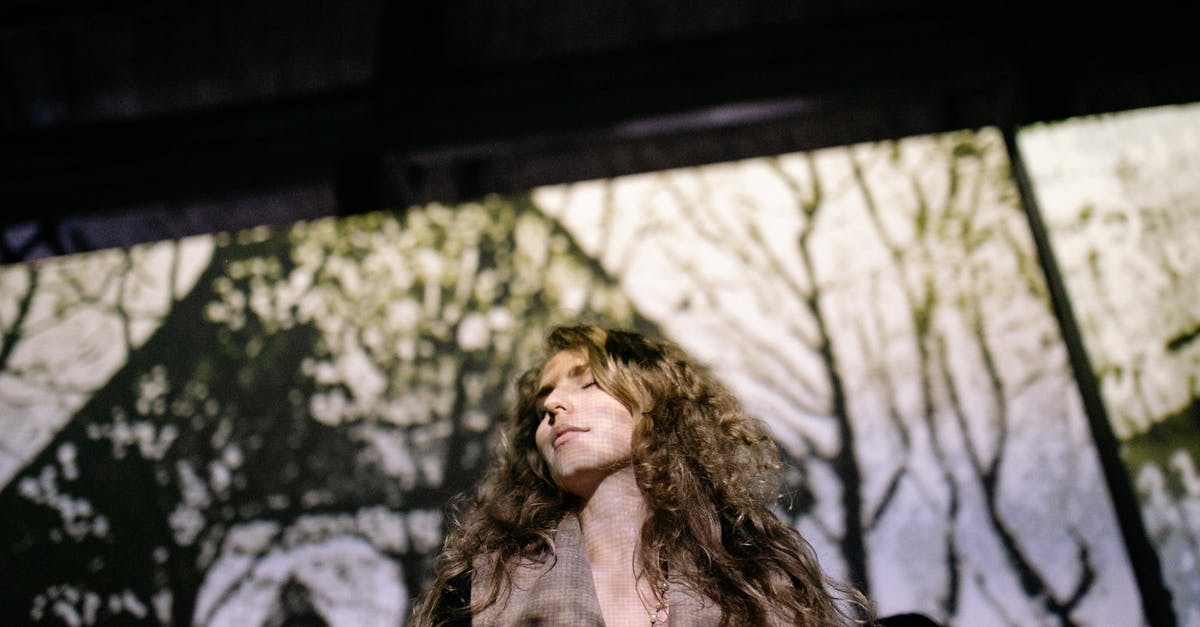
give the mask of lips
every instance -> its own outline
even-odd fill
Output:
[[[552,447],[556,448],[573,438],[579,434],[584,432],[586,430],[572,426],[566,426],[562,428],[556,428],[554,431],[552,441]]]

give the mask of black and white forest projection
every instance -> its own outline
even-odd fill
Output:
[[[1200,357],[1200,105],[1145,110],[1034,127],[1021,134],[1020,144],[1027,163],[1112,426],[1123,445],[1123,458],[1138,492],[1148,533],[1157,547],[1165,579],[1171,591],[1180,624],[1200,625]]]
[[[982,129],[542,188],[517,196],[300,224],[285,232],[249,231],[0,268],[0,512],[1,623],[278,625],[293,621],[344,626],[399,625],[429,577],[449,495],[471,487],[487,460],[494,419],[509,397],[512,379],[535,357],[549,325],[578,320],[630,327],[673,338],[709,364],[772,430],[790,467],[788,489],[778,508],[815,546],[827,570],[860,583],[884,614],[917,610],[954,625],[1140,625],[1140,601],[1000,132]],[[1156,396],[1140,430],[1128,430],[1130,466],[1147,495],[1148,527],[1196,555],[1192,526],[1171,527],[1196,498],[1173,450],[1139,444],[1155,423],[1193,442],[1195,423]],[[1167,314],[1137,296],[1147,318],[1174,320],[1191,309],[1192,325],[1156,326],[1167,341],[1195,328],[1194,256]],[[1195,398],[1196,349],[1181,339],[1164,371],[1193,368],[1175,385]],[[1185,234],[1168,229],[1128,255],[1150,264],[1160,242],[1186,242]],[[1196,567],[1164,561],[1180,586],[1196,586]],[[1125,301],[1100,300],[1101,328]],[[1181,616],[1196,610],[1200,597],[1176,594]],[[1100,220],[1095,236],[1115,237],[1116,223]],[[1022,141],[1063,128],[1031,129]],[[1133,215],[1141,200],[1112,209]],[[1195,230],[1195,209],[1178,214]],[[1128,280],[1103,268],[1099,280]]]

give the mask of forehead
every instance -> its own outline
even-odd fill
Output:
[[[552,387],[562,379],[577,376],[587,371],[589,366],[583,350],[565,350],[557,353],[543,366],[539,379],[539,388],[543,391],[538,394],[549,391],[545,388]]]

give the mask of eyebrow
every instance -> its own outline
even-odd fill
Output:
[[[586,372],[590,371],[590,364],[583,363],[572,367],[567,373],[565,378],[574,378],[580,376]],[[554,388],[555,384],[547,383],[540,387],[535,397],[536,404],[540,404],[545,399]]]

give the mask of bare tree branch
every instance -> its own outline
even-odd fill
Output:
[[[16,345],[22,337],[24,325],[27,319],[34,296],[38,290],[40,267],[36,264],[30,264],[25,267],[28,278],[28,283],[24,292],[18,300],[14,318],[9,326],[0,337],[0,371],[6,370],[9,364],[9,360]]]
[[[794,407],[813,416],[826,415],[830,410],[827,401],[820,400],[822,395],[813,383],[799,374],[785,352],[785,348],[779,342],[768,342],[745,328],[739,319],[725,310],[713,292],[713,282],[699,279],[699,273],[688,260],[678,257],[674,251],[667,251],[675,264],[691,282],[690,293],[695,297],[704,298],[708,307],[724,331],[736,335],[737,343],[751,347],[756,358],[754,362],[745,364],[747,368],[753,371],[758,379],[770,384],[772,389],[785,396]],[[807,395],[803,397],[795,393],[797,389]]]

